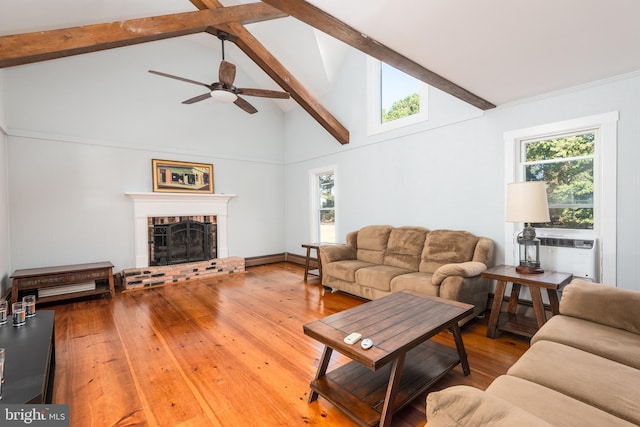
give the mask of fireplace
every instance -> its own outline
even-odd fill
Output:
[[[211,216],[215,217],[216,228],[214,241],[216,246],[216,259],[229,257],[227,238],[227,220],[228,202],[236,196],[232,194],[205,194],[173,193],[125,193],[133,201],[134,219],[134,242],[135,268],[149,267],[149,243],[150,239],[149,232],[149,217],[174,217]]]
[[[229,257],[227,243],[227,219],[228,203],[235,195],[227,194],[154,193],[124,193],[133,201],[134,225],[134,246],[136,267],[122,270],[122,283],[126,291],[148,288],[224,274],[245,272],[245,259],[238,257]],[[164,265],[150,265],[150,261],[157,258],[160,263],[171,258],[179,259],[180,263]],[[190,249],[185,249],[180,245],[189,240]],[[193,261],[193,257],[204,257],[202,261]],[[168,246],[178,246],[178,248],[169,250]],[[189,258],[189,262],[181,262],[185,257]],[[167,244],[171,238],[171,245]]]
[[[149,266],[169,265],[209,260],[217,258],[217,230],[216,217],[212,215],[205,216],[192,216],[152,217],[148,218],[149,248]]]

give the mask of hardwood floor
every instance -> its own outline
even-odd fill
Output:
[[[55,310],[56,346],[56,372],[53,402],[70,404],[71,426],[293,426],[297,425],[346,426],[355,425],[332,405],[321,398],[311,404],[306,401],[323,347],[302,333],[303,324],[365,302],[341,293],[322,293],[322,288],[314,277],[307,285],[302,280],[303,268],[293,264],[279,263],[247,269],[246,273],[174,284],[159,288],[119,293],[113,298],[85,300],[46,307]],[[478,318],[462,329],[472,374],[465,378],[459,365],[437,384],[435,389],[454,384],[468,384],[484,389],[496,376],[505,372],[528,347],[528,342],[508,335],[492,340],[485,337],[486,321]],[[425,399],[423,395],[394,417],[393,426],[424,426]],[[329,370],[348,361],[335,352]],[[451,334],[442,333],[434,339],[455,346]]]

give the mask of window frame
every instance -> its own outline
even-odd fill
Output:
[[[337,166],[334,165],[330,166],[318,168],[309,170],[310,200],[310,242],[320,242],[320,217],[319,213],[321,209],[319,205],[320,197],[320,190],[318,178],[321,175],[329,173],[333,173],[334,185],[334,212],[335,236],[334,240],[336,240],[338,235],[338,188],[337,184],[338,180]],[[335,242],[326,242],[329,243],[337,243]]]
[[[381,61],[371,57],[367,57],[367,127],[368,135],[370,136],[389,131],[428,121],[428,106],[429,86],[420,80],[420,89],[419,93],[420,99],[420,112],[406,117],[382,123],[381,118],[382,89],[381,84]]]
[[[546,164],[554,164],[574,161],[587,160],[592,161],[594,194],[598,189],[595,187],[601,178],[598,174],[596,158],[598,154],[596,151],[601,142],[599,129],[583,129],[576,131],[551,135],[542,138],[538,137],[531,139],[519,139],[519,151],[518,155],[519,159],[519,163],[517,167],[517,181],[521,181],[525,180],[526,174],[525,170],[527,166]],[[594,134],[594,150],[593,154],[542,160],[526,161],[526,144],[553,139],[568,138],[585,134]],[[592,204],[594,223],[592,229],[577,229],[565,228],[543,227],[536,227],[541,232],[538,234],[544,234],[550,231],[554,234],[566,234],[591,236],[597,233],[596,217],[601,213],[596,205],[596,196],[594,195]],[[549,209],[553,208],[550,202]]]
[[[558,234],[576,238],[589,236],[598,238],[599,272],[598,281],[610,284],[616,284],[617,196],[617,122],[619,118],[619,111],[606,113],[516,130],[504,132],[505,152],[505,188],[508,183],[523,180],[522,143],[534,140],[549,139],[558,136],[589,132],[594,132],[596,136],[594,159],[594,226],[593,230],[559,229],[550,228],[540,229],[539,234]],[[522,224],[510,223],[505,222],[504,241],[504,263],[513,265],[517,258],[514,253],[518,246],[514,244],[514,235],[522,228]]]

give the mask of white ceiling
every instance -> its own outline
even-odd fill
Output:
[[[527,2],[510,0],[308,0],[313,4],[365,34],[477,95],[497,105],[545,93],[633,72],[640,70],[640,0],[540,0]],[[195,10],[189,0],[0,0],[0,35],[52,29]],[[316,97],[326,93],[347,49],[344,45],[291,18],[250,25],[250,30]],[[229,52],[235,63],[262,85],[272,88],[274,84],[237,49]],[[200,42],[211,35],[185,36],[185,42]],[[244,0],[222,0],[225,5],[252,2]]]

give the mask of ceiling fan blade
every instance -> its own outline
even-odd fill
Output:
[[[220,64],[219,71],[219,81],[227,86],[232,86],[235,79],[236,71],[236,66],[228,61],[222,60]]]
[[[211,89],[210,85],[200,82],[181,77],[176,76],[157,71],[153,70],[148,70],[150,73],[182,81],[202,86],[206,87],[210,89]]]
[[[190,104],[198,102],[212,97],[210,92],[207,93],[203,94],[186,100],[181,103],[184,104]]]
[[[242,98],[238,96],[234,103],[236,105],[245,111],[250,114],[253,114],[257,112],[257,109],[254,107],[248,102]]]
[[[243,95],[250,96],[254,96],[270,98],[289,99],[291,95],[287,92],[278,91],[261,89],[247,88],[238,88],[236,92]]]

